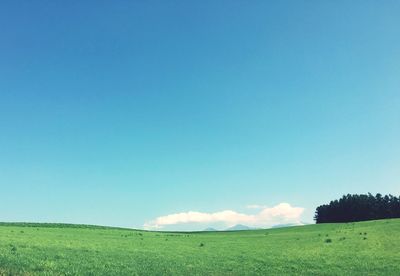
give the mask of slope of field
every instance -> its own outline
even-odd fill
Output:
[[[360,275],[372,274],[377,275],[400,275],[400,219],[393,219],[355,223],[312,225],[277,229],[228,232],[170,233],[150,232],[112,228],[86,226],[37,224],[0,224],[0,275],[44,275],[136,275],[163,275],[167,274],[180,275],[206,274],[221,275],[269,275],[274,274],[285,275],[289,274]]]

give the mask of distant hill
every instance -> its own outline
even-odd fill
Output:
[[[302,222],[298,222],[296,223],[292,223],[282,224],[278,224],[271,227],[272,228],[282,228],[287,227],[298,226],[305,225],[307,224]]]
[[[225,231],[238,231],[247,230],[251,230],[254,229],[245,225],[240,224],[236,224],[238,225],[235,225],[226,229]]]
[[[217,229],[210,227],[208,227],[203,230],[203,231],[207,232],[208,231],[210,232],[215,231],[219,231]]]

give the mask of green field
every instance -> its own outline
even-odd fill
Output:
[[[90,226],[46,224],[16,224],[4,223],[0,224],[0,275],[133,275],[200,275],[204,274],[219,275],[276,275],[299,274],[309,275],[313,274],[324,275],[400,275],[400,219],[393,219],[355,223],[311,225],[277,229],[229,232],[165,233]]]

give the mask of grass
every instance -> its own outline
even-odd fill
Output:
[[[228,232],[165,233],[91,226],[54,224],[32,224],[0,223],[0,275],[164,275],[288,275],[400,275],[400,219],[353,223],[313,225],[276,229]]]

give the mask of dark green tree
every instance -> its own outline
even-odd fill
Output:
[[[379,193],[374,196],[370,193],[357,195],[359,194],[350,195],[352,194],[345,195],[338,200],[333,200],[328,204],[317,206],[314,218],[317,223],[342,222],[347,222],[371,220],[390,218],[400,218],[400,197],[396,197],[390,194],[383,196]]]

